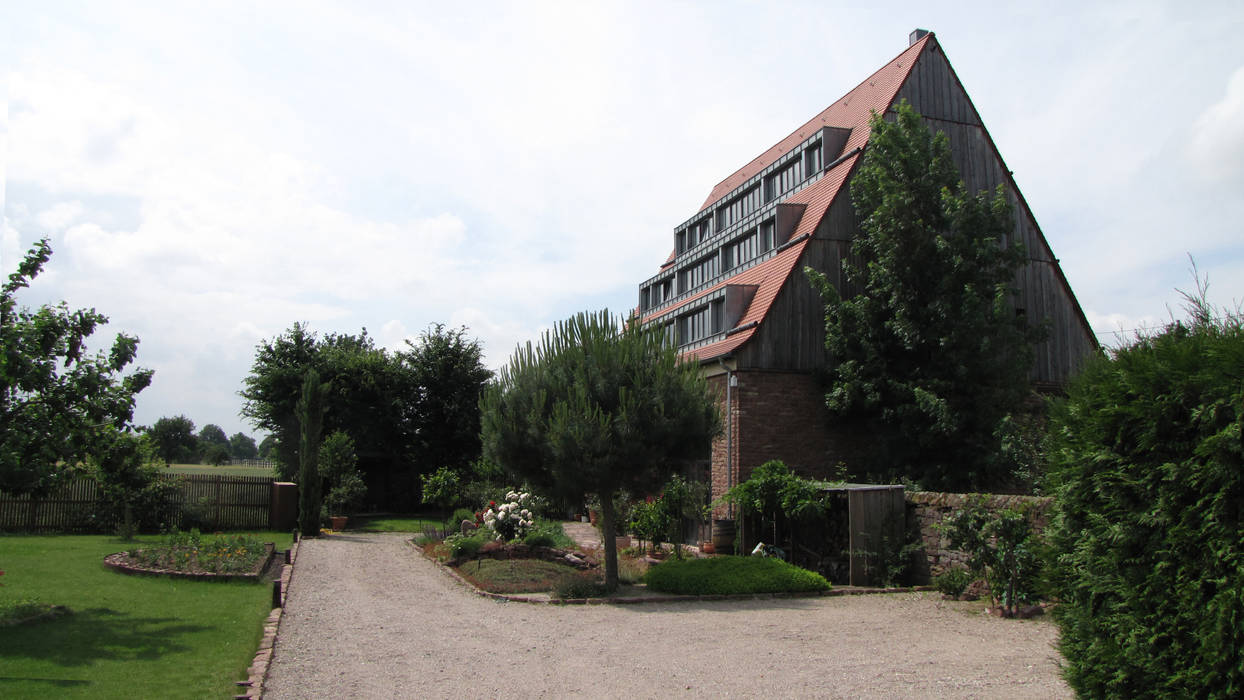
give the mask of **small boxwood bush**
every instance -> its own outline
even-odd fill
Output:
[[[738,556],[724,556],[705,559],[670,560],[650,568],[643,580],[653,590],[677,594],[696,595],[811,592],[829,590],[831,584],[822,576],[774,558]]]
[[[973,576],[968,570],[961,568],[951,568],[934,578],[933,585],[939,592],[952,597],[959,597],[973,580]]]

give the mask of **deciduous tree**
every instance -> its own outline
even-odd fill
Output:
[[[140,369],[124,374],[136,355],[138,339],[119,333],[107,353],[88,353],[88,339],[108,318],[92,309],[70,310],[64,302],[32,310],[18,306],[14,295],[37,276],[53,252],[46,238],[35,244],[0,290],[0,490],[18,494],[47,492],[99,444],[101,434],[110,429],[129,430],[136,395],[151,383],[152,370]]]
[[[681,463],[708,455],[711,440],[720,428],[716,402],[696,364],[682,361],[660,328],[623,323],[604,311],[578,314],[545,333],[537,346],[530,343],[518,350],[482,399],[483,442],[486,456],[547,493],[579,500],[586,492],[598,495],[601,504],[602,532],[615,532],[613,497],[622,488],[641,493],[654,491]],[[613,537],[604,537],[607,588],[617,588],[617,552]]]
[[[229,450],[232,458],[245,460],[256,459],[258,455],[258,450],[254,439],[241,432],[233,434],[229,439]]]
[[[868,148],[850,189],[862,229],[843,268],[849,295],[840,294],[824,275],[807,270],[826,302],[826,347],[833,363],[826,403],[837,421],[874,436],[862,470],[879,479],[910,478],[928,488],[954,490],[986,488],[1006,480],[1012,469],[1001,448],[1003,421],[1032,393],[1027,377],[1033,359],[1032,345],[1044,337],[1045,325],[1032,323],[1015,309],[1013,281],[1026,256],[1022,243],[1014,239],[1011,208],[1002,189],[974,194],[967,192],[952,161],[947,136],[934,133],[905,101],[897,107],[894,122],[874,114]]]
[[[197,448],[198,442],[195,436],[195,427],[192,420],[183,415],[171,417],[163,417],[156,421],[147,432],[148,439],[153,443],[156,454],[169,466],[176,460],[192,458]]]

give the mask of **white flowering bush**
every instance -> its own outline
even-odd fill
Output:
[[[504,502],[498,504],[494,501],[490,501],[489,506],[482,512],[483,524],[496,534],[496,539],[505,542],[525,536],[534,523],[534,516],[528,507],[532,498],[531,493],[511,491],[506,494]]]

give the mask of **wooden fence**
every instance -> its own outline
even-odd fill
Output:
[[[179,475],[168,474],[157,477],[175,485],[168,499],[155,507],[155,518],[162,526],[187,529],[194,526],[205,530],[268,529],[270,522],[273,478],[215,475]],[[73,533],[110,532],[117,528],[115,509],[107,502],[99,485],[94,479],[83,477],[69,480],[44,497],[12,496],[0,491],[0,532]]]

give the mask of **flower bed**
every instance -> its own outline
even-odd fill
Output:
[[[252,537],[239,535],[202,538],[196,530],[189,533],[176,533],[170,536],[164,545],[115,553],[104,558],[105,565],[122,573],[158,575],[205,580],[259,580],[275,555],[275,544],[262,543]]]

